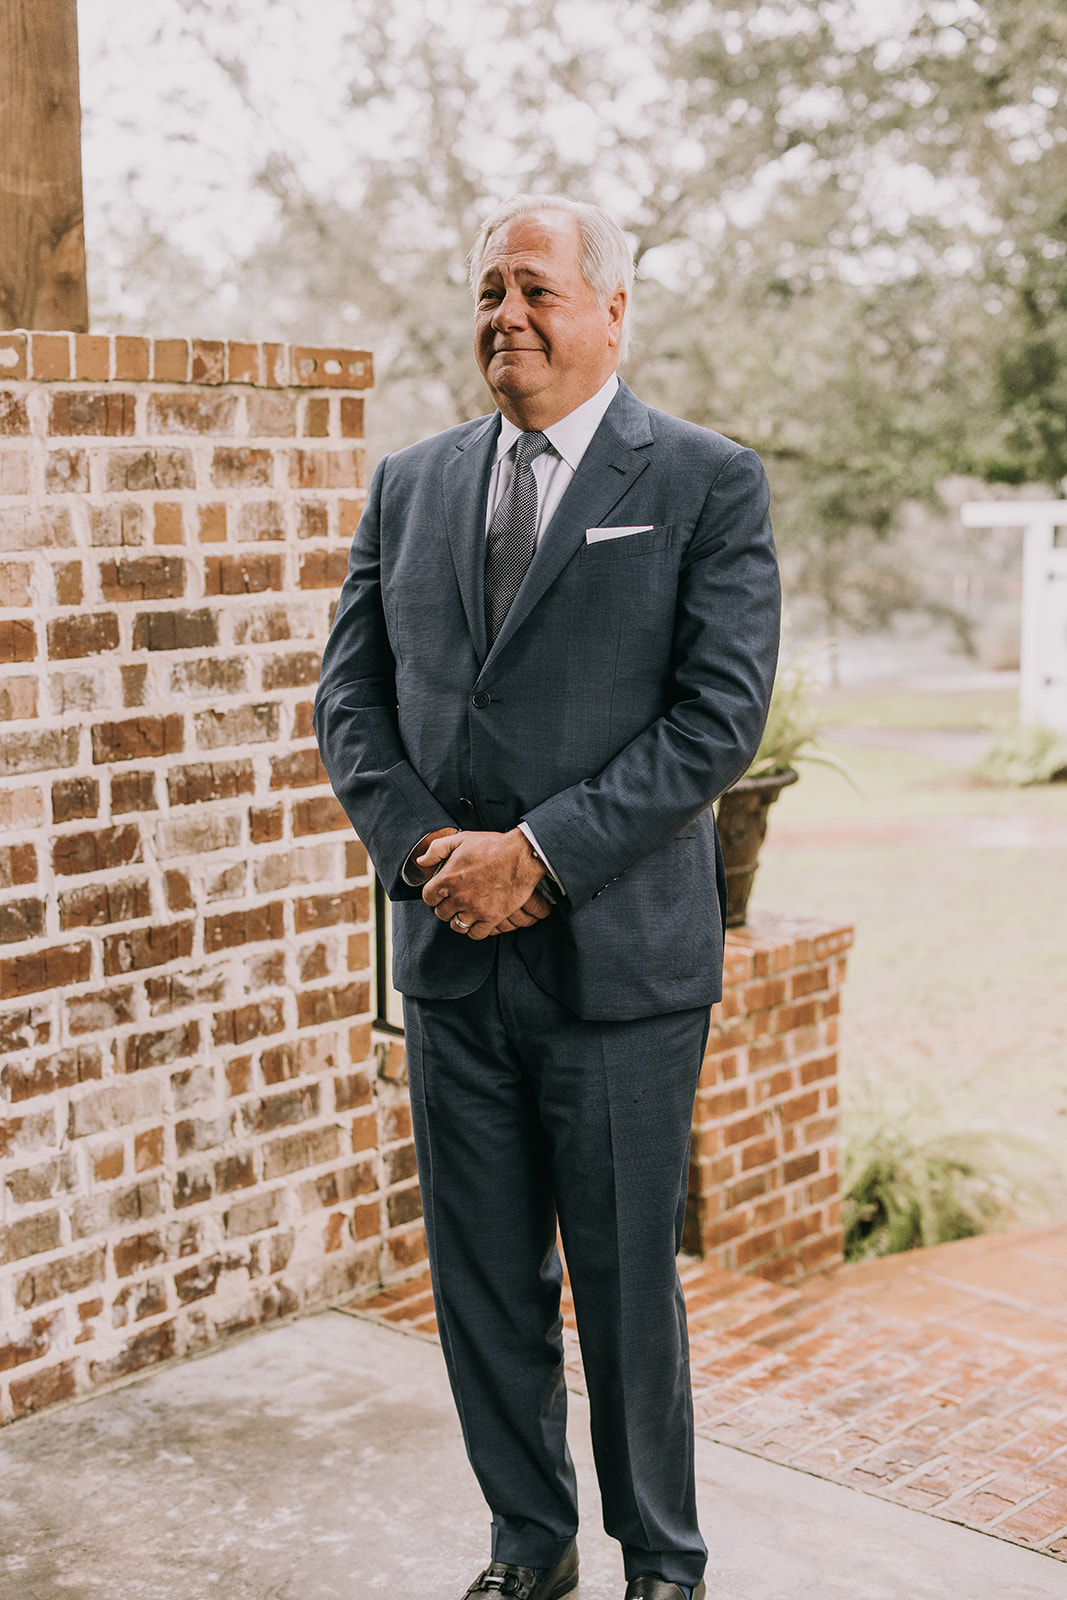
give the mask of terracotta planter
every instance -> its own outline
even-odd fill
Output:
[[[782,772],[739,780],[720,797],[717,809],[717,826],[726,869],[728,892],[727,927],[740,926],[745,922],[748,902],[758,863],[759,851],[766,833],[769,807],[778,797],[782,789],[796,782],[799,775],[793,768]]]

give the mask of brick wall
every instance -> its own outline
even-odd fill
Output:
[[[853,930],[765,912],[727,933],[723,1001],[714,1009],[694,1113],[685,1248],[722,1264],[780,1282],[795,1282],[814,1269],[842,1260],[838,1165],[837,1036],[841,989]]]
[[[385,1279],[420,1259],[424,1249],[404,1087],[378,1072],[370,1036],[368,867],[319,765],[309,716],[317,665],[364,492],[362,391],[372,380],[366,353],[263,345],[52,334],[0,334],[0,1419],[7,1420],[233,1331]]]

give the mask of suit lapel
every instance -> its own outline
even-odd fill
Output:
[[[586,529],[600,525],[649,464],[653,439],[647,408],[623,383],[585,453],[547,529],[542,534],[535,556],[490,652],[490,660],[509,641],[585,541]]]
[[[442,475],[444,514],[447,536],[466,617],[479,661],[484,661],[487,646],[484,606],[484,573],[485,551],[484,527],[488,487],[499,430],[499,414],[494,414],[458,444]]]

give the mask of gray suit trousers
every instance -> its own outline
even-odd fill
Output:
[[[458,1000],[405,1000],[411,1102],[439,1328],[469,1457],[492,1513],[492,1554],[497,1561],[548,1567],[566,1554],[578,1527],[575,1476],[567,1448],[557,1218],[573,1292],[591,1411],[593,1441],[606,1530],[622,1545],[627,1579],[647,1571],[693,1586],[702,1576],[707,1553],[696,1519],[692,1413],[685,1306],[675,1267],[684,1211],[692,1107],[708,1023],[707,1007],[619,1022],[583,1021],[533,983],[511,934],[496,939],[493,967],[479,990]]]

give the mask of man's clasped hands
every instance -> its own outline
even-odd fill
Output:
[[[421,897],[453,931],[476,941],[530,926],[548,916],[552,908],[537,888],[546,871],[519,827],[503,833],[442,829],[430,834],[421,842],[427,847],[415,859],[415,864],[428,878]]]

